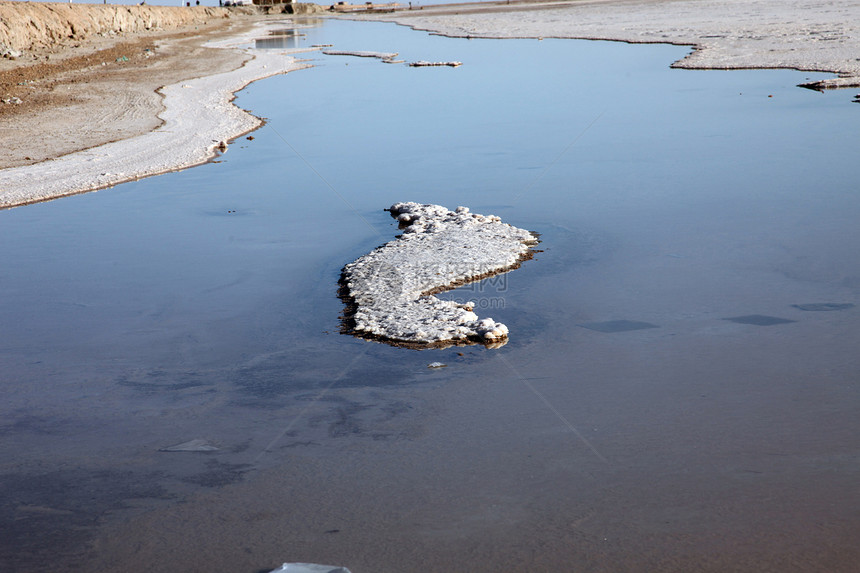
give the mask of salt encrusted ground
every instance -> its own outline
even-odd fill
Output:
[[[348,306],[344,331],[362,337],[403,345],[426,346],[443,346],[480,343],[495,346],[503,344],[508,336],[508,327],[489,318],[480,319],[473,311],[475,304],[440,300],[432,294],[516,268],[531,255],[529,247],[537,243],[537,238],[530,232],[501,222],[500,217],[470,213],[467,207],[459,207],[453,212],[442,206],[409,202],[394,204],[389,210],[404,230],[401,236],[344,267],[341,281],[343,297]]]
[[[818,0],[577,0],[569,1],[492,3],[467,5],[428,7],[418,10],[404,10],[389,14],[350,15],[350,18],[393,21],[416,28],[455,37],[516,38],[571,38],[615,40],[645,43],[668,43],[695,46],[695,51],[674,65],[681,68],[702,69],[788,68],[810,71],[834,72],[841,76],[809,86],[819,88],[860,86],[860,0],[844,0],[837,2],[822,2]]]
[[[29,166],[0,170],[0,208],[25,204],[108,187],[139,178],[197,165],[208,161],[219,152],[219,144],[233,139],[258,127],[262,121],[232,104],[234,93],[255,80],[307,67],[282,51],[245,49],[253,58],[240,68],[229,72],[199,78],[164,87],[164,110],[159,116],[165,124],[152,132]],[[263,23],[248,34],[210,45],[231,50],[248,43],[252,38],[266,35],[266,30],[278,23]]]

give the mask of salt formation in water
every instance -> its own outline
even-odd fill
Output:
[[[458,207],[454,213],[443,206],[408,203],[396,203],[388,209],[401,225],[403,235],[344,267],[341,279],[341,295],[347,304],[344,331],[357,336],[410,346],[446,346],[456,344],[482,343],[492,346],[502,345],[508,337],[508,327],[489,318],[480,319],[473,311],[475,304],[440,300],[433,294],[517,268],[523,260],[531,258],[530,246],[539,242],[533,233],[501,222],[500,217],[470,213],[467,207]]]
[[[326,55],[343,56],[349,56],[369,58],[376,58],[381,60],[385,63],[403,63],[403,60],[397,60],[396,57],[399,53],[395,52],[391,53],[384,52],[362,51],[354,51],[340,50],[326,49],[321,52]]]

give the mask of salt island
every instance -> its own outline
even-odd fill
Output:
[[[538,239],[534,233],[502,222],[498,216],[476,214],[461,206],[453,212],[442,206],[408,202],[393,204],[388,210],[400,224],[402,235],[345,266],[342,272],[340,294],[346,305],[343,329],[345,333],[402,346],[419,347],[442,347],[454,345],[481,344],[498,347],[506,342],[509,332],[507,327],[491,318],[478,318],[473,302],[461,303],[439,299],[434,294],[518,268],[523,261],[531,258]]]

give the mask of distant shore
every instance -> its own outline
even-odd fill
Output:
[[[812,83],[808,86],[817,90],[860,86],[860,2],[823,3],[812,0],[503,0],[491,2],[416,7],[387,14],[350,15],[352,19],[388,21],[451,37],[474,38],[556,38],[613,40],[634,43],[667,43],[694,47],[690,55],[675,63],[674,67],[692,69],[774,69],[781,68],[834,73],[839,77]]]

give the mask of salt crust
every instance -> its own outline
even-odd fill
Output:
[[[394,59],[399,54],[396,52],[385,52],[363,51],[337,50],[333,49],[325,49],[321,52],[326,55],[350,56],[357,57],[376,58],[384,60]]]
[[[696,46],[692,52],[673,66],[681,68],[704,69],[788,68],[809,71],[834,72],[841,77],[812,82],[804,86],[820,89],[860,86],[860,0],[823,1],[816,0],[577,0],[572,2],[496,3],[449,6],[428,6],[420,10],[395,12],[391,14],[350,14],[350,19],[392,21],[418,29],[455,37],[484,38],[571,38],[615,40],[637,43],[665,43]]]
[[[260,127],[262,121],[232,104],[233,94],[253,81],[307,67],[283,51],[258,50],[242,47],[252,58],[244,66],[232,71],[182,82],[162,88],[165,109],[158,116],[165,122],[158,129],[143,135],[74,153],[49,161],[0,171],[0,208],[26,204],[104,188],[140,178],[206,163],[224,149],[220,144]],[[258,26],[248,35],[207,45],[234,50],[246,44],[253,38],[266,35],[266,29],[278,24],[268,23]]]
[[[496,216],[470,213],[467,207],[459,207],[453,212],[442,206],[407,202],[394,204],[388,209],[404,229],[401,236],[344,267],[341,280],[343,296],[348,305],[345,331],[359,336],[398,344],[420,346],[447,346],[455,344],[483,343],[492,346],[502,345],[508,337],[508,327],[489,318],[480,319],[473,311],[475,304],[440,300],[432,294],[516,268],[532,255],[529,247],[539,242],[533,233],[504,223]]]

